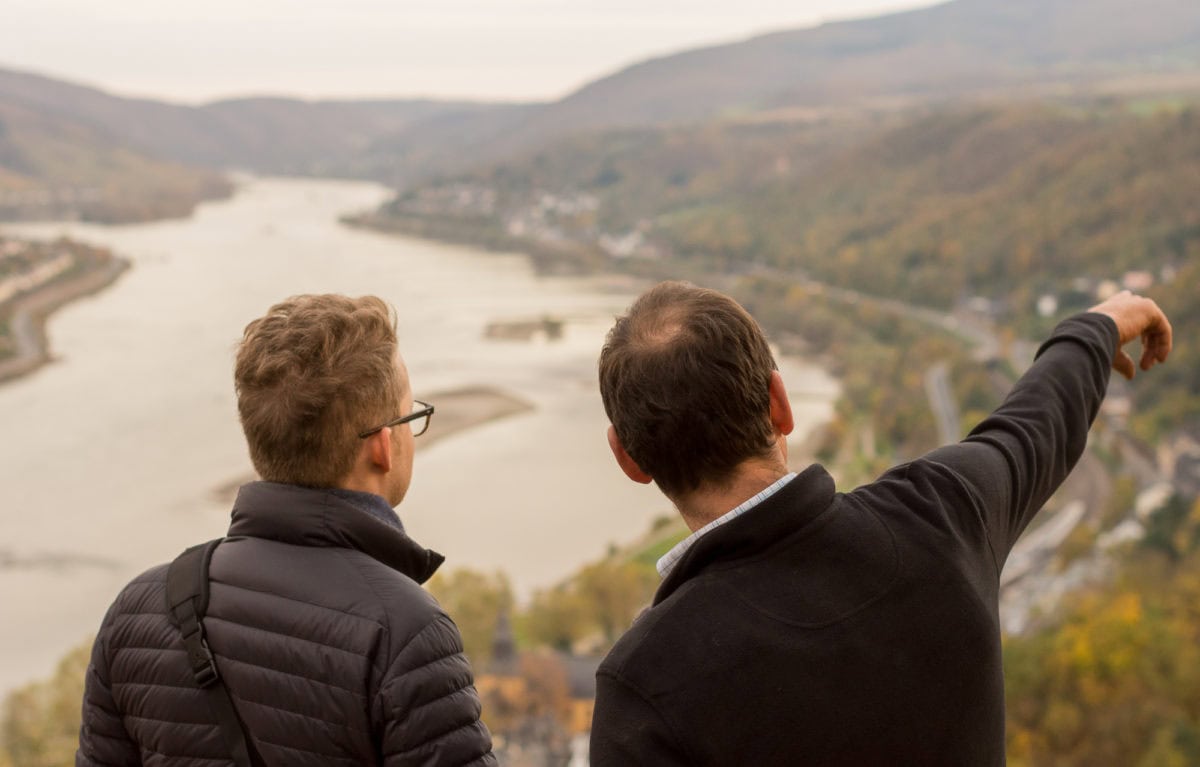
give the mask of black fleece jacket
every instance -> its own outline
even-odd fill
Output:
[[[653,604],[615,647],[599,669],[590,761],[596,767],[640,765],[1001,765],[1005,763],[1004,698],[998,606],[999,574],[1015,540],[1080,457],[1106,388],[1118,339],[1115,323],[1100,314],[1084,314],[1064,321],[1039,351],[1038,359],[1002,404],[961,443],[935,450],[847,494],[838,493],[825,469],[813,465],[752,511],[702,537],[662,583]]]
[[[242,487],[235,504],[229,539],[217,548],[210,567],[211,597],[204,625],[223,680],[260,756],[270,765],[495,766],[496,761],[457,628],[419,584],[433,574],[443,557],[419,546],[403,533],[333,493],[259,481]],[[77,765],[165,765],[207,767],[233,764],[210,709],[192,677],[179,631],[167,619],[164,594],[167,568],[164,564],[137,578],[121,592],[102,623],[87,674]]]

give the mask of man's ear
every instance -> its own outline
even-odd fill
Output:
[[[644,472],[628,454],[619,440],[614,427],[610,425],[607,434],[609,445],[618,464],[627,477],[640,484],[648,484],[652,481],[652,477]]]
[[[769,387],[770,413],[771,423],[777,432],[785,436],[790,434],[794,428],[794,418],[785,385],[780,374],[777,370],[772,372]]]
[[[383,473],[391,472],[393,456],[391,427],[385,427],[371,435],[365,440],[367,444],[363,447],[367,452],[367,457],[370,463]]]

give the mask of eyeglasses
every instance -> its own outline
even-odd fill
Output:
[[[434,406],[422,401],[414,400],[414,410],[407,415],[398,417],[381,425],[362,432],[358,435],[360,439],[364,439],[385,428],[411,422],[410,428],[414,437],[422,435],[427,430],[432,416],[435,410]]]

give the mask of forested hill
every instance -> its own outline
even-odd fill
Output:
[[[1016,314],[1031,307],[1038,291],[1064,289],[1079,277],[1097,281],[1130,270],[1178,267],[1200,253],[1200,101],[1142,99],[1069,103],[1032,102],[953,107],[880,121],[862,120],[819,124],[727,122],[659,130],[618,131],[565,141],[515,161],[499,163],[400,195],[389,210],[395,214],[437,209],[463,220],[491,220],[508,231],[547,232],[581,240],[636,232],[652,252],[701,262],[716,271],[743,271],[756,265],[803,270],[830,283],[944,309],[970,294],[1008,301]],[[488,205],[471,206],[469,194],[449,194],[473,190],[487,193]]]
[[[1183,100],[1136,100],[1127,102],[1031,103],[950,108],[877,122],[866,120],[822,124],[726,122],[687,128],[623,131],[565,141],[550,149],[400,195],[381,215],[381,222],[431,235],[513,247],[549,250],[552,258],[574,258],[607,268],[661,269],[693,274],[771,274],[776,287],[803,274],[832,285],[946,311],[981,298],[997,321],[1023,337],[1039,337],[1059,315],[1091,306],[1103,282],[1133,280],[1144,287],[1184,280],[1200,257],[1200,194],[1200,107]],[[1173,416],[1200,416],[1200,392],[1177,380],[1144,403],[1164,425]],[[1186,324],[1181,329],[1181,347],[1191,335]],[[1053,302],[1043,317],[1037,307]]]
[[[1004,89],[1054,86],[1091,87],[1112,79],[1182,72],[1194,76],[1200,63],[1200,3],[1181,0],[956,0],[930,8],[765,35],[742,42],[694,50],[641,63],[591,84],[531,117],[520,133],[526,147],[543,138],[599,128],[667,123],[767,110],[901,104]]]
[[[121,138],[93,125],[0,99],[0,221],[34,218],[78,218],[108,222],[127,222],[188,215],[200,201],[228,196],[233,186],[219,172],[152,157],[129,147]]]

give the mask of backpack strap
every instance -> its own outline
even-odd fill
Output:
[[[250,767],[262,763],[238,716],[227,688],[222,681],[213,655],[206,640],[203,622],[208,605],[210,592],[209,567],[213,552],[225,539],[221,538],[188,548],[173,561],[168,569],[166,589],[166,605],[170,621],[179,629],[187,652],[188,663],[196,684],[203,692],[237,767]]]

